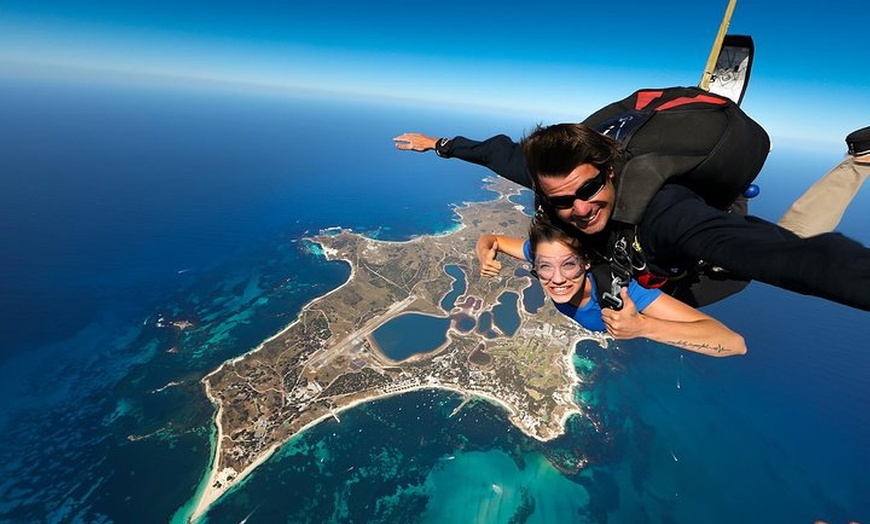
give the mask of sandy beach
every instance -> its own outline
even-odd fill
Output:
[[[426,385],[411,386],[400,391],[379,394],[369,397],[355,400],[306,424],[286,440],[271,447],[266,451],[254,462],[236,476],[231,482],[227,482],[225,487],[220,489],[214,487],[214,483],[218,478],[220,473],[214,465],[219,463],[221,446],[217,445],[206,484],[189,519],[190,522],[194,522],[206,513],[210,506],[219,499],[222,495],[249,475],[260,465],[270,458],[279,448],[309,429],[330,418],[334,418],[333,413],[338,414],[362,404],[419,390],[436,389],[454,392],[462,396],[482,398],[503,408],[508,414],[508,419],[528,436],[541,441],[547,441],[536,434],[527,431],[516,417],[517,413],[512,406],[486,392],[477,390],[465,390],[461,388],[438,384],[424,384]],[[560,421],[564,434],[565,423],[573,415],[582,413],[582,409],[565,410]],[[211,394],[206,383],[206,393],[209,399],[218,406],[218,413],[217,420],[220,420],[221,406]],[[223,432],[220,422],[216,422],[218,443],[223,438]],[[571,366],[570,355],[566,360],[565,365]],[[572,387],[580,383],[578,378]]]

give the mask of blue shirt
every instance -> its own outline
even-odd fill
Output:
[[[596,284],[593,278],[590,283],[592,287],[590,300],[584,305],[579,307],[566,303],[554,303],[557,310],[575,321],[585,328],[594,331],[606,331],[601,315],[601,308],[597,300]],[[643,287],[635,280],[631,280],[628,286],[628,294],[640,313],[662,294],[659,289],[648,289]],[[526,260],[531,262],[529,241],[525,240],[523,249]],[[588,273],[583,277],[588,279]]]

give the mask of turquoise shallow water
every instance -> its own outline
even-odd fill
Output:
[[[354,102],[260,97],[235,93],[135,90],[1,80],[1,138],[12,153],[0,157],[4,177],[2,282],[4,306],[0,390],[5,400],[0,411],[0,522],[165,522],[182,513],[200,483],[211,453],[213,411],[198,380],[225,360],[244,353],[291,322],[307,302],[340,284],[350,272],[344,263],[328,263],[302,239],[312,230],[339,225],[391,240],[453,228],[449,203],[486,198],[480,168],[429,156],[397,153],[388,138],[409,129],[484,137],[502,131],[519,136],[528,123]],[[340,424],[330,419],[288,443],[208,513],[207,522],[483,522],[755,522],[868,521],[870,421],[866,314],[755,284],[709,311],[746,335],[751,354],[741,359],[711,360],[641,341],[600,346],[581,342],[574,363],[589,386],[577,392],[589,415],[570,419],[566,435],[546,444],[527,438],[509,424],[502,409],[478,400],[449,417],[461,400],[454,392],[424,391],[377,401],[342,414]],[[811,177],[834,161],[793,152],[770,159],[756,209],[774,217]],[[870,207],[863,192],[842,227],[864,242],[870,241]],[[577,473],[555,467],[584,459],[590,465]],[[368,129],[363,135],[345,126],[348,119]],[[327,136],[347,145],[338,155]],[[192,322],[184,331],[171,327],[174,320]]]

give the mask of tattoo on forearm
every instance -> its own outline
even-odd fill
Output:
[[[713,345],[705,343],[695,343],[684,340],[679,340],[675,341],[670,341],[666,343],[679,347],[699,349],[702,350],[708,350],[717,353],[723,353],[729,351],[729,349],[720,344]]]

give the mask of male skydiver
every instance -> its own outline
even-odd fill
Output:
[[[840,234],[827,232],[803,238],[784,228],[758,218],[727,211],[729,201],[736,197],[704,186],[705,177],[715,180],[713,185],[731,178],[744,188],[760,170],[770,145],[765,132],[732,102],[692,87],[658,90],[643,90],[600,110],[580,124],[563,124],[537,129],[519,145],[502,134],[479,143],[462,137],[435,139],[411,132],[395,138],[398,149],[421,151],[433,149],[441,156],[458,158],[488,167],[498,174],[527,187],[536,189],[543,210],[564,224],[604,257],[612,260],[620,237],[627,241],[629,262],[637,277],[638,268],[646,271],[649,280],[670,277],[663,290],[688,304],[700,307],[740,290],[739,280],[756,280],[804,294],[817,296],[865,310],[870,310],[870,249]],[[642,108],[656,98],[681,101],[682,107],[664,117],[640,118],[637,126],[627,126],[632,138],[623,144],[604,134],[635,108]],[[850,156],[841,165],[854,174],[852,196],[870,170],[870,127],[849,135]],[[711,289],[710,284],[721,279],[719,269],[727,271],[723,289]],[[833,210],[838,218],[848,202],[844,202]],[[701,261],[707,272],[690,271]],[[630,231],[630,237],[614,235],[619,231]],[[720,107],[711,109],[702,99]]]

